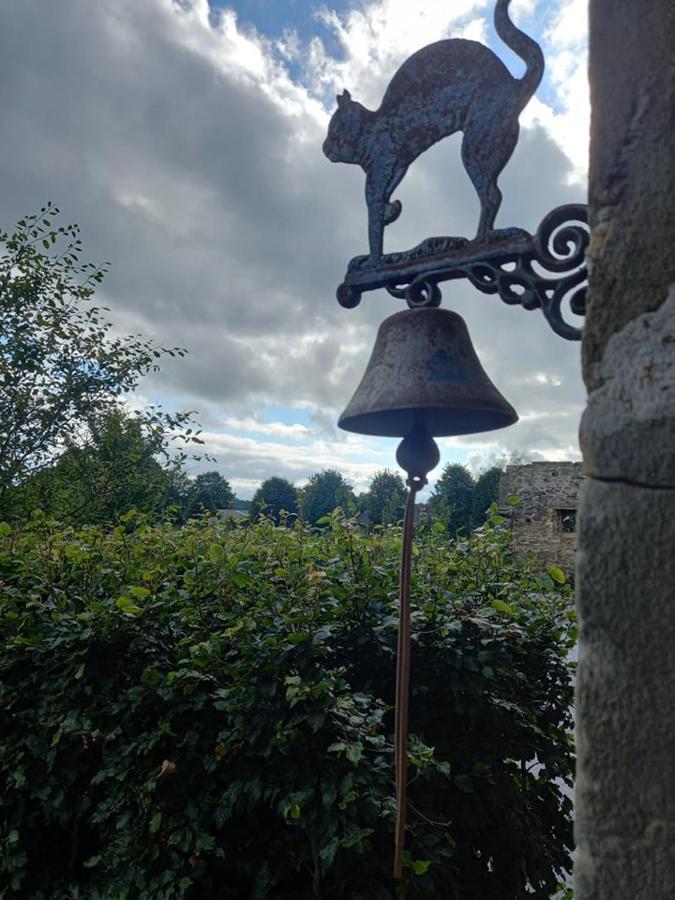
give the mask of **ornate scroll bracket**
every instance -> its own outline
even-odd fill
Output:
[[[384,255],[376,266],[369,265],[369,257],[356,257],[350,261],[344,282],[337,289],[337,300],[343,307],[352,308],[359,304],[363,293],[384,287],[392,296],[406,300],[410,308],[441,305],[441,292],[439,286],[441,282],[466,278],[480,291],[487,294],[498,294],[504,302],[531,310],[540,308],[555,333],[568,340],[580,340],[581,329],[563,319],[563,304],[567,304],[574,315],[584,316],[587,285],[586,251],[589,239],[587,206],[572,203],[552,210],[543,220],[534,236],[518,229],[506,229],[493,241],[488,244],[463,238],[442,237],[428,238],[412,250]]]

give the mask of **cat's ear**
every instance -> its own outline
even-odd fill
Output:
[[[342,94],[337,96],[337,102],[339,107],[351,101],[351,96],[349,90],[345,89]]]

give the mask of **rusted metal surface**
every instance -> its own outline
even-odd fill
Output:
[[[412,251],[384,255],[378,268],[370,268],[364,264],[365,257],[357,257],[351,261],[344,281],[337,290],[338,303],[349,309],[358,305],[364,292],[385,287],[391,295],[405,300],[410,308],[439,305],[441,301],[440,282],[467,278],[480,292],[499,295],[503,301],[529,310],[541,309],[553,332],[569,340],[580,340],[582,329],[563,317],[566,309],[576,316],[585,316],[587,283],[586,253],[589,237],[586,205],[571,204],[556,208],[545,217],[534,236],[525,233],[517,238],[495,240],[488,246],[476,242],[443,237],[429,238]]]
[[[584,316],[586,276],[585,253],[588,242],[586,207],[579,205],[562,206],[545,216],[535,236],[518,227],[495,229],[494,224],[502,199],[497,180],[517,144],[520,114],[541,81],[545,61],[538,44],[514,26],[508,16],[509,0],[497,0],[494,18],[496,31],[508,47],[518,54],[527,66],[523,78],[515,79],[495,54],[481,43],[462,39],[439,40],[412,55],[393,76],[378,110],[368,110],[345,91],[337,97],[338,107],[331,120],[323,149],[330,161],[357,164],[365,170],[369,252],[350,261],[346,277],[337,290],[338,301],[348,309],[358,304],[364,292],[384,287],[411,306],[440,304],[441,294],[438,284],[444,281],[467,278],[484,293],[498,293],[505,302],[541,309],[554,332],[567,339],[579,340],[581,329],[563,319],[562,306],[566,300],[574,314]],[[455,132],[463,132],[462,161],[480,200],[480,216],[475,237],[429,237],[412,249],[383,255],[383,229],[401,215],[402,204],[391,197],[413,161],[432,145]],[[541,265],[550,275],[542,276],[532,264]]]
[[[358,433],[406,437],[417,426],[435,437],[489,431],[513,424],[518,418],[514,409],[501,395],[483,369],[472,345],[465,322],[457,313],[436,307],[402,311],[389,317],[381,324],[366,372],[338,423],[341,428]]]

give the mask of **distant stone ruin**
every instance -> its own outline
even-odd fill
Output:
[[[569,462],[536,462],[527,464],[508,466],[501,479],[499,502],[502,513],[510,517],[512,528],[512,548],[518,554],[533,553],[546,565],[556,565],[568,574],[573,574],[576,545],[576,517],[578,493],[582,478],[581,463]],[[521,503],[516,506],[509,505],[507,501],[512,496],[519,496]]]

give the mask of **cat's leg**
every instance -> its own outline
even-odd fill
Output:
[[[386,203],[384,213],[384,222],[385,226],[390,224],[396,221],[400,215],[402,210],[402,204],[400,200],[390,201],[391,196],[402,180],[408,167],[398,162],[393,168],[386,187],[385,196]]]
[[[369,258],[372,265],[379,262],[382,256],[383,249],[384,216],[385,204],[381,192],[367,180],[366,185],[366,201],[368,213],[368,226]]]
[[[462,147],[462,161],[478,195],[481,207],[480,216],[476,239],[484,242],[495,237],[494,222],[501,204],[502,195],[497,183],[499,175],[511,156],[517,142],[519,128],[517,119],[511,120],[498,115],[487,116],[479,114],[465,123]]]
[[[385,212],[388,205],[387,186],[389,172],[385,172],[380,168],[373,172],[369,172],[366,179],[366,186],[365,190],[368,213],[368,231],[370,263],[374,265],[381,260],[383,253],[383,239],[385,223]]]
[[[405,174],[407,167],[402,165],[394,158],[384,161],[381,156],[376,170],[368,173],[366,181],[366,200],[368,211],[370,260],[373,264],[377,264],[381,259],[383,254],[383,239],[385,226],[396,220],[402,209],[401,201],[390,202],[391,195],[399,184]]]

